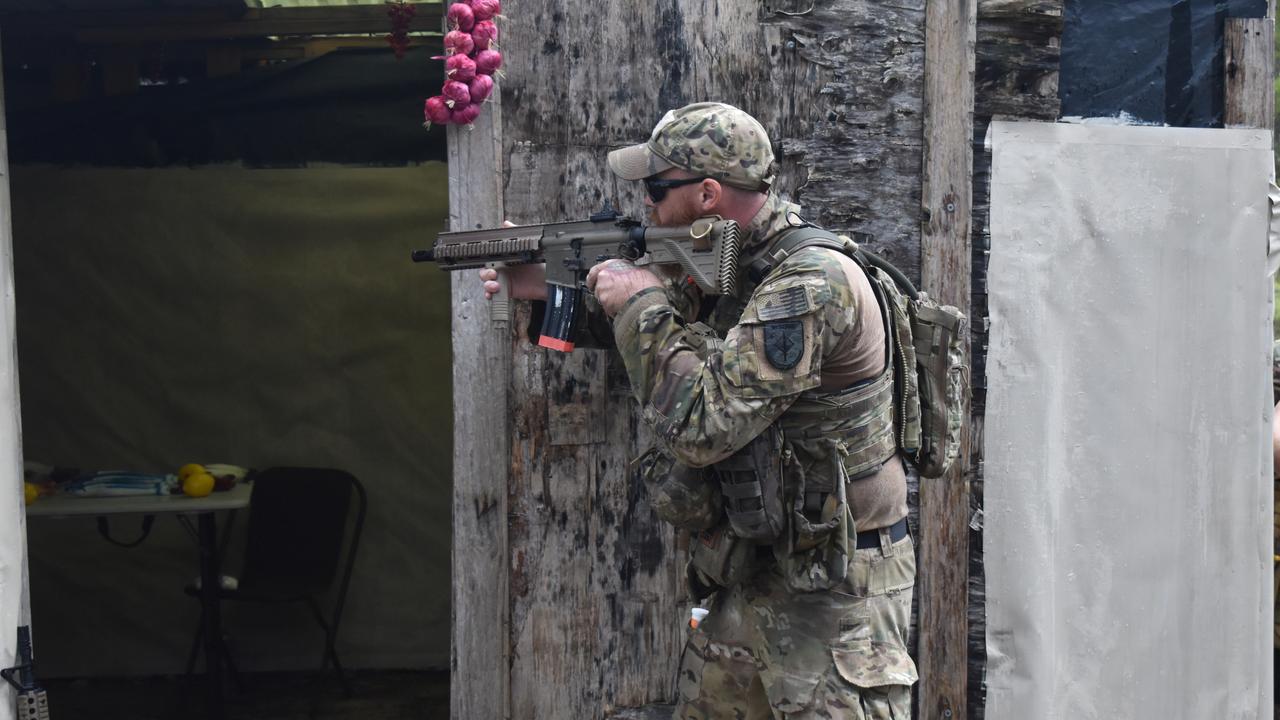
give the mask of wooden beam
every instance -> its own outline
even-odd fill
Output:
[[[1260,128],[1275,129],[1275,95],[1273,75],[1274,57],[1275,21],[1271,18],[1228,18],[1224,31],[1225,81],[1224,123],[1227,128]]]
[[[923,207],[921,272],[923,288],[939,301],[969,310],[971,297],[971,257],[972,147],[977,0],[927,0],[925,22]],[[919,613],[919,717],[931,720],[960,720],[967,717],[967,590],[970,457],[968,426],[961,434],[960,460],[945,477],[920,482]]]
[[[453,720],[491,719],[504,720],[510,717],[510,658],[508,496],[511,455],[509,397],[514,339],[510,328],[494,329],[476,272],[452,273],[454,432],[454,460],[452,584],[453,619],[450,705]],[[498,226],[504,217],[501,102],[496,92],[472,127],[448,126],[449,213],[451,230]]]
[[[391,28],[384,4],[321,7],[275,7],[258,9],[234,8],[115,11],[15,13],[1,17],[6,34],[12,38],[53,37],[69,37],[80,43],[156,42],[163,41],[254,38],[276,36],[351,34],[386,34]],[[443,12],[442,3],[415,3],[416,13],[409,28],[410,32],[437,32],[441,27]]]

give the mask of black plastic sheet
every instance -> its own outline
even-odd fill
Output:
[[[1065,0],[1059,89],[1063,116],[1111,117],[1126,113],[1138,121],[1182,127],[1213,127],[1223,125],[1223,28],[1228,17],[1264,17],[1268,0]]]

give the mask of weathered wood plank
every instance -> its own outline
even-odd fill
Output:
[[[926,44],[924,68],[924,144],[922,248],[922,284],[926,291],[943,302],[967,308],[970,300],[970,230],[972,155],[971,147],[977,6],[975,0],[960,2],[930,0],[926,7]],[[920,483],[919,612],[920,638],[917,661],[922,679],[918,696],[921,717],[954,718],[967,717],[967,588],[969,447],[967,429],[962,432],[960,461],[944,478]]]
[[[511,329],[493,329],[476,273],[453,273],[451,286],[454,408],[454,488],[453,493],[451,719],[511,718],[509,702],[508,531],[508,479],[511,461],[508,400],[511,369]],[[496,226],[503,218],[503,166],[501,149],[502,103],[495,98],[470,128],[449,127],[448,140],[450,228],[456,230]]]
[[[1224,29],[1225,81],[1224,125],[1229,128],[1260,128],[1275,129],[1275,92],[1273,82],[1275,22],[1273,18],[1228,18]]]
[[[760,119],[776,142],[781,173],[776,188],[803,203],[812,219],[839,230],[863,233],[872,247],[919,276],[919,201],[924,0],[907,0],[893,6],[841,0],[810,9],[810,4],[740,0],[662,0],[657,3],[603,2],[586,14],[565,0],[528,0],[520,5],[520,20],[502,26],[506,77],[500,85],[504,100],[505,208],[515,222],[539,222],[585,216],[608,199],[635,216],[643,213],[639,184],[615,182],[603,161],[607,150],[644,139],[664,111],[697,100],[719,100],[739,105]],[[684,637],[683,547],[675,533],[655,520],[642,487],[628,477],[627,464],[648,442],[617,357],[600,351],[598,360],[573,359],[521,344],[514,359],[511,519],[512,716],[596,718],[674,698],[675,665]],[[576,432],[569,426],[588,411],[567,384],[597,377],[603,363],[605,382],[603,442],[562,443]]]
[[[1059,115],[1058,78],[1063,9],[1061,0],[979,0],[975,60],[975,103],[972,145],[974,151],[970,331],[972,403],[969,452],[974,470],[970,487],[970,507],[975,519],[969,530],[970,548],[969,557],[968,718],[978,720],[985,716],[985,584],[981,516],[983,504],[982,433],[986,389],[987,295],[986,277],[989,248],[988,223],[991,156],[983,150],[987,129],[993,117],[1054,121]]]

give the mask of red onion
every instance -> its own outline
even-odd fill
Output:
[[[489,49],[491,43],[496,43],[498,36],[498,29],[495,23],[491,20],[483,20],[476,23],[471,32],[475,50],[482,50]]]
[[[501,13],[501,5],[500,0],[470,0],[471,7],[476,21],[482,21],[489,20]]]
[[[428,125],[435,124],[443,125],[449,123],[451,119],[451,111],[446,102],[444,96],[436,96],[426,99],[424,107],[424,114]]]
[[[447,33],[444,38],[444,43],[446,55],[459,54],[466,55],[470,55],[475,47],[475,43],[471,34],[460,30],[452,30]]]
[[[445,100],[445,102],[450,108],[454,108],[470,104],[472,100],[467,83],[450,80],[445,82],[441,93]]]
[[[476,69],[476,73],[484,75],[491,75],[502,66],[502,56],[498,51],[490,49],[480,51],[476,54],[474,64]]]
[[[476,76],[477,70],[477,66],[476,62],[466,55],[455,54],[448,57],[446,61],[446,76],[450,79],[463,82],[467,82]]]
[[[451,122],[461,125],[467,125],[472,123],[479,116],[480,112],[481,106],[477,104],[472,104],[468,105],[455,107],[452,111],[451,116]]]
[[[471,6],[462,2],[455,2],[447,9],[447,16],[450,26],[463,31],[470,31],[474,25],[475,21],[474,13]]]
[[[471,102],[478,104],[486,100],[490,95],[494,87],[494,83],[492,77],[488,75],[478,75],[468,83],[468,88]]]

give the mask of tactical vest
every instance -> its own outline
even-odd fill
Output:
[[[892,330],[886,298],[875,282],[869,283],[880,306],[886,341],[885,368],[878,376],[836,392],[815,389],[803,392],[771,427],[737,453],[713,466],[723,495],[725,511],[736,536],[762,542],[772,542],[780,535],[787,522],[825,525],[836,512],[844,512],[844,482],[872,475],[897,452],[894,428],[895,388],[892,349]],[[795,243],[784,242],[791,233],[785,233],[762,265],[753,266],[761,280],[789,255],[807,246],[831,246],[825,238],[808,238]]]
[[[767,543],[790,590],[804,592],[830,589],[845,580],[855,527],[847,503],[846,482],[871,475],[902,450],[926,478],[941,475],[958,453],[958,438],[967,387],[967,368],[962,340],[964,316],[955,308],[939,305],[915,289],[893,265],[863,254],[854,243],[807,224],[784,231],[765,256],[748,269],[759,282],[788,257],[808,247],[826,247],[852,258],[867,276],[881,311],[886,341],[886,367],[877,377],[837,392],[806,390],[769,428],[740,451],[712,467],[729,527],[700,524],[698,542],[691,546],[690,581],[696,591],[732,585],[746,577],[755,567],[753,548]]]

